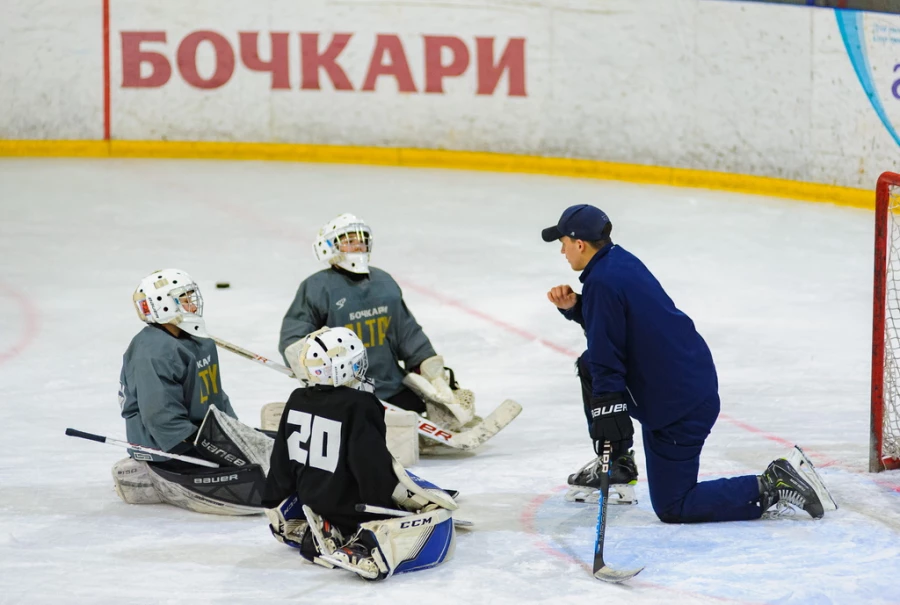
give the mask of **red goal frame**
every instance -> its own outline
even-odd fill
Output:
[[[876,187],[873,306],[872,361],[869,471],[876,472],[900,468],[900,459],[890,457],[884,453],[884,421],[886,411],[884,397],[886,354],[886,321],[888,285],[888,259],[890,254],[891,214],[891,189],[898,188],[894,196],[900,196],[900,173],[886,172],[879,177]],[[896,218],[900,221],[900,213]]]

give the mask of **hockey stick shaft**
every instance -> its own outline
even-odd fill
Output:
[[[594,552],[593,572],[595,573],[603,567],[604,567],[603,552],[609,491],[609,465],[611,454],[611,442],[607,440],[603,442],[601,457],[601,481],[599,507],[596,530],[596,538]]]
[[[71,436],[125,448],[135,451],[179,460],[202,466],[213,468],[220,468],[217,463],[194,457],[170,453],[154,448],[147,447],[108,437],[85,432],[71,428],[67,428],[65,432],[66,436]]]
[[[594,553],[593,574],[596,579],[612,583],[621,583],[631,578],[641,571],[643,567],[632,570],[618,571],[607,566],[604,561],[603,556],[609,492],[610,470],[610,461],[612,453],[612,443],[606,439],[603,443],[601,458],[601,482],[596,533],[596,539]]]
[[[363,504],[356,504],[355,508],[357,512],[361,512],[399,517],[411,516],[415,514],[415,513],[408,511]],[[453,518],[453,524],[460,527],[470,527],[474,524],[470,521]]]
[[[493,436],[512,421],[521,411],[521,405],[511,400],[505,400],[477,426],[463,432],[455,432],[436,425],[417,415],[417,432],[430,439],[457,449],[467,450],[476,448]],[[293,371],[286,366],[214,336],[210,336],[216,344],[229,351],[277,371],[289,377],[297,378]],[[385,409],[396,411],[406,411],[388,402],[381,401]]]

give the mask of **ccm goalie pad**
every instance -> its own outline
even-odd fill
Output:
[[[459,388],[452,370],[445,367],[443,357],[439,355],[424,360],[419,367],[419,373],[410,372],[403,378],[403,384],[425,401],[429,417],[433,421],[454,430],[460,430],[468,423],[475,419],[475,396],[471,390]]]
[[[383,580],[395,574],[431,568],[452,558],[455,546],[455,530],[450,510],[440,508],[420,514],[361,523],[355,536],[327,553],[327,537],[320,546],[316,528],[323,528],[321,519],[306,507],[304,507],[320,553],[314,562],[321,565],[338,567],[352,572],[368,580]]]

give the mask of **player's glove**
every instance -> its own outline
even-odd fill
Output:
[[[287,498],[276,508],[263,509],[270,522],[270,531],[277,540],[287,545],[300,549],[308,530],[308,523],[302,511],[302,506],[297,495],[293,494]]]
[[[591,398],[591,410],[592,420],[590,428],[591,438],[598,442],[610,441],[614,447],[617,442],[629,440],[633,437],[634,430],[631,418],[628,413],[627,404],[622,393],[612,393]]]

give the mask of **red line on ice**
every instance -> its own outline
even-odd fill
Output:
[[[5,351],[0,351],[0,364],[7,362],[20,354],[34,339],[38,332],[38,316],[27,297],[4,282],[0,282],[0,295],[4,294],[16,301],[21,309],[24,316],[24,329],[17,342],[14,343],[12,347]]]

